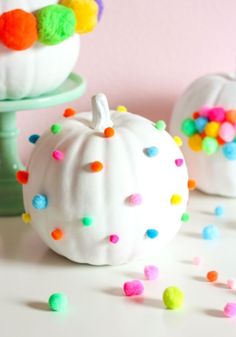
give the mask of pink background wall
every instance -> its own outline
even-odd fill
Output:
[[[160,118],[168,120],[176,98],[193,79],[208,72],[229,71],[235,71],[236,49],[236,26],[235,22],[236,0],[104,0],[105,10],[103,19],[94,33],[82,36],[81,54],[75,70],[83,75],[88,81],[88,90],[84,97],[71,105],[81,111],[90,109],[90,95],[102,91],[108,95],[111,107],[115,107],[119,104],[124,104],[133,112],[144,115],[153,120]],[[21,130],[19,141],[21,156],[24,162],[28,157],[32,145],[28,144],[27,139],[28,135],[34,133],[40,133],[61,115],[65,107],[61,106],[53,109],[29,112],[22,112],[18,114],[18,124]]]

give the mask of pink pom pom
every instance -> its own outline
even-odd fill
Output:
[[[235,317],[236,315],[236,303],[227,303],[225,307],[224,308],[224,315],[227,317]]]
[[[64,153],[63,152],[59,150],[55,150],[54,152],[53,150],[52,156],[55,160],[60,161],[64,159]]]
[[[229,142],[233,141],[233,140],[235,136],[235,130],[232,124],[228,122],[225,122],[220,126],[219,135],[225,142]]]
[[[135,193],[137,194],[133,194],[129,196],[128,201],[130,205],[135,206],[140,205],[142,202],[142,198],[141,194]]]
[[[230,280],[227,280],[227,287],[230,289],[235,290],[236,288],[236,280],[232,279],[228,279]]]
[[[183,165],[183,159],[179,158],[175,160],[175,163],[177,167],[179,167]]]
[[[119,236],[115,234],[111,234],[113,235],[110,235],[109,240],[111,243],[116,244],[119,240]]]
[[[149,266],[145,266],[144,271],[144,275],[147,280],[154,280],[158,278],[159,274],[159,270],[156,266],[152,265],[147,265]]]
[[[143,293],[144,289],[144,287],[141,281],[137,280],[132,280],[134,281],[126,282],[124,283],[123,288],[123,289],[125,296],[130,296],[141,295]]]
[[[225,115],[226,113],[224,109],[220,107],[216,107],[211,109],[208,111],[208,118],[210,121],[223,122],[225,119]]]
[[[207,118],[208,117],[208,113],[210,109],[209,107],[204,106],[200,109],[199,114],[201,117],[206,117]]]
[[[193,258],[193,264],[197,266],[201,266],[202,265],[204,261],[203,257],[199,256],[197,256]]]

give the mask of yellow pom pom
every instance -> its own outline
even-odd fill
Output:
[[[181,203],[182,201],[182,197],[180,195],[176,194],[174,194],[173,196],[172,194],[171,201],[172,206],[173,205],[177,205]]]
[[[24,213],[23,212],[22,217],[23,222],[27,224],[31,222],[31,217],[29,213]]]
[[[219,133],[220,123],[219,123],[212,121],[213,122],[209,122],[206,126],[204,131],[205,131],[206,136],[213,137],[211,138],[215,138],[217,137]]]
[[[116,109],[116,111],[121,112],[127,112],[127,108],[125,106],[121,105],[119,105]]]
[[[76,18],[77,23],[76,26],[76,32],[80,34],[88,33],[89,32],[93,31],[97,24],[98,20],[98,14],[99,8],[97,3],[93,0],[60,0],[60,4],[72,9],[74,11]]]
[[[181,147],[183,143],[182,139],[178,136],[174,136],[173,138],[176,144],[180,147]]]
[[[196,135],[191,136],[188,141],[188,144],[189,146],[192,150],[197,152],[202,150],[202,139],[200,135],[198,134],[194,134]]]

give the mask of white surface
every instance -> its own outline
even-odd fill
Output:
[[[0,276],[1,280],[0,295],[0,337],[40,337],[45,336],[70,337],[74,336],[87,337],[118,337],[122,336],[149,337],[190,337],[209,336],[220,337],[224,336],[231,337],[235,336],[236,328],[236,319],[227,319],[222,316],[222,309],[227,301],[236,301],[236,291],[231,291],[225,288],[223,284],[229,277],[236,277],[236,267],[235,263],[236,245],[235,200],[209,197],[194,192],[190,202],[191,221],[183,225],[181,232],[159,258],[142,261],[118,267],[94,267],[75,264],[49,251],[32,229],[21,222],[20,218],[0,218]],[[123,297],[121,289],[124,281],[135,278],[141,278],[145,263],[154,263],[159,266],[161,273],[160,281],[145,281],[145,293],[143,297],[132,299]],[[182,288],[186,296],[186,302],[184,308],[178,312],[165,310],[161,301],[162,291],[168,286],[173,284]],[[46,303],[50,293],[62,291],[68,295],[70,303],[69,311],[65,314],[48,312]],[[220,239],[216,242],[206,242],[199,237],[202,227],[210,223],[218,224],[221,231]],[[218,269],[220,276],[219,283],[213,284],[207,283],[204,278],[207,270]],[[215,218],[213,211],[216,205],[224,205],[226,212],[225,217],[220,220]],[[203,255],[206,261],[204,266],[200,268],[193,266],[191,262],[194,255]]]

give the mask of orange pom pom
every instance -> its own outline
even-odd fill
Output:
[[[217,140],[219,145],[221,145],[221,146],[225,144],[225,141],[219,136],[218,135]]]
[[[104,136],[107,138],[113,137],[115,133],[115,132],[114,128],[110,127],[109,127],[105,129],[104,132]]]
[[[27,49],[31,47],[36,42],[38,38],[37,25],[37,21],[35,17],[30,13],[28,13],[20,9],[16,9],[5,13],[1,15],[0,20],[0,39],[5,46],[11,49],[18,51]]]
[[[226,120],[234,124],[236,123],[236,110],[229,110],[231,111],[227,111],[226,114]]]
[[[71,108],[67,108],[64,112],[63,116],[66,118],[71,117],[75,115],[76,115],[76,111],[75,110]]]
[[[194,190],[196,187],[196,181],[194,180],[189,179],[188,182],[188,189],[190,190]]]
[[[18,182],[18,183],[23,184],[27,184],[29,176],[29,173],[26,171],[18,171],[16,174],[16,178]]]
[[[217,281],[218,277],[218,273],[215,271],[209,271],[207,274],[207,279],[210,283],[211,282]]]
[[[96,161],[92,163],[91,162],[90,169],[91,167],[91,171],[96,172],[98,172],[102,170],[103,168],[103,164],[101,162],[97,161]]]
[[[53,239],[57,241],[62,239],[64,235],[63,231],[61,229],[57,228],[56,229],[52,231],[51,235]]]

